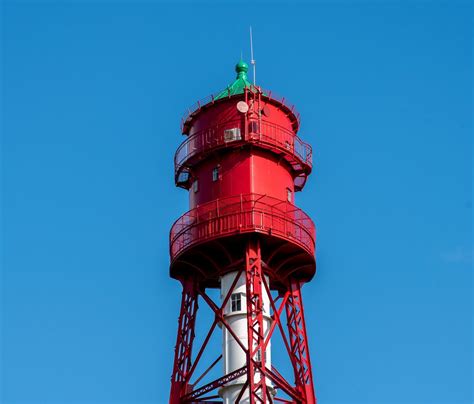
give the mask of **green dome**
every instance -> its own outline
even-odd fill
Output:
[[[246,74],[248,70],[248,64],[242,60],[240,60],[238,64],[235,67],[235,69],[239,76],[240,73]]]

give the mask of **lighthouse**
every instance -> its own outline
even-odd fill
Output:
[[[284,402],[312,404],[316,402],[301,289],[315,275],[315,226],[309,216],[295,205],[295,193],[302,190],[312,169],[312,148],[298,136],[300,117],[293,106],[284,99],[248,81],[248,66],[242,59],[236,66],[236,78],[231,84],[188,109],[183,119],[181,128],[185,139],[177,149],[174,160],[176,185],[189,193],[189,210],[173,224],[170,233],[170,276],[182,283],[182,294],[171,382],[170,403],[220,402],[225,403],[263,403]],[[222,342],[216,359],[209,368],[220,367],[221,376],[202,385],[203,377],[195,373],[214,333],[220,333]],[[272,358],[272,336],[280,334],[293,374],[291,380],[282,376]],[[214,318],[202,342],[195,342],[195,328],[199,321],[198,306],[207,305],[212,311]],[[220,299],[211,299],[209,289],[218,289]]]

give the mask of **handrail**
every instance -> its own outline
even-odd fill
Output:
[[[231,120],[199,131],[188,137],[181,143],[176,152],[174,160],[175,164],[175,172],[178,172],[185,161],[197,154],[225,144],[224,131],[230,129],[238,127],[240,130],[241,124],[241,120]],[[243,137],[243,133],[241,133],[241,138]]]
[[[312,150],[311,146],[303,141],[290,130],[276,124],[264,121],[249,121],[249,139],[244,139],[244,131],[240,120],[234,120],[207,128],[195,133],[182,142],[178,148],[175,155],[175,174],[178,174],[185,162],[197,154],[233,143],[225,135],[225,131],[229,129],[238,128],[241,133],[232,141],[240,141],[247,140],[256,143],[267,145],[271,147],[276,147],[285,154],[295,157],[302,165],[312,166]]]
[[[315,238],[315,229],[314,224],[308,215],[291,203],[264,195],[256,194],[242,194],[214,200],[201,205],[189,211],[175,221],[170,232],[170,251],[172,260],[186,249],[197,243],[241,232],[258,232],[270,234],[289,240],[301,247],[311,254],[314,254]]]
[[[255,121],[256,125],[256,133],[259,137],[260,141],[267,144],[279,146],[279,148],[291,153],[307,165],[312,166],[312,149],[311,145],[305,142],[291,131],[277,124],[265,121],[260,121],[262,122]]]
[[[262,96],[269,99],[277,102],[283,105],[289,109],[295,116],[299,125],[300,119],[300,114],[295,110],[295,105],[290,103],[283,97],[279,95],[272,91],[262,89],[261,87],[251,85],[250,90],[253,91],[256,89],[261,92]],[[220,92],[207,96],[188,107],[183,114],[181,126],[183,130],[184,124],[189,117],[204,106],[212,102],[213,103],[218,95],[222,93]],[[239,94],[229,94],[228,99]]]

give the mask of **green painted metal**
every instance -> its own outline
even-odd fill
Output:
[[[245,88],[254,88],[253,84],[248,80],[247,76],[248,68],[248,64],[241,59],[235,67],[237,74],[235,81],[222,91],[214,97],[215,100],[219,99],[224,98],[238,94],[243,94]]]

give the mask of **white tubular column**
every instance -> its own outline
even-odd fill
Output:
[[[245,347],[247,347],[248,336],[247,323],[247,311],[246,290],[245,273],[242,273],[239,278],[236,284],[229,300],[224,310],[224,318],[232,330]],[[224,374],[228,374],[246,365],[247,358],[245,353],[226,327],[222,326],[223,336],[223,358]],[[219,390],[219,394],[223,399],[224,404],[234,404],[239,396],[241,390],[247,379],[247,375],[244,375],[231,381],[225,385]],[[239,272],[231,272],[221,277],[221,303],[225,299],[238,273]],[[265,289],[263,289],[264,331],[266,336],[270,328],[271,323],[270,310],[270,299]],[[266,348],[265,357],[267,368],[271,369],[271,342],[269,342]],[[239,403],[249,403],[249,393],[247,388]],[[271,392],[273,389],[270,380],[266,380]],[[256,381],[260,378],[260,374],[255,374]],[[258,355],[254,358],[259,361]],[[265,277],[268,283],[268,276]]]

